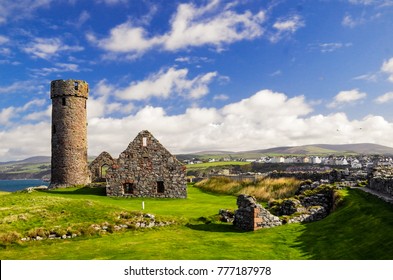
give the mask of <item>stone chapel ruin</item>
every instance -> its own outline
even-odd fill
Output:
[[[88,184],[92,182],[106,182],[106,195],[111,196],[137,197],[178,198],[187,198],[185,166],[181,163],[147,130],[141,131],[137,136],[120,155],[118,159],[113,159],[109,153],[103,151],[88,167],[87,148],[87,103],[89,88],[87,82],[80,80],[53,80],[51,84],[52,114],[52,142],[51,177],[50,188],[57,188]]]
[[[177,198],[187,198],[186,183],[185,166],[181,163],[148,131],[144,130],[139,133],[136,137],[120,155],[118,159],[113,159],[108,153],[104,152],[91,163],[89,167],[93,176],[93,181],[99,181],[103,179],[107,181],[106,192],[107,196],[138,197]],[[102,167],[109,166],[104,177]]]

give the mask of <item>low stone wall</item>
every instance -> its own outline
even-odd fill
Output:
[[[262,228],[268,228],[281,225],[282,223],[278,217],[273,215],[259,204],[257,204],[254,197],[242,194],[238,196],[237,200],[238,210],[235,211],[235,215],[233,224],[237,228],[241,230],[248,231],[253,231]]]
[[[355,172],[344,170],[333,170],[328,172],[319,172],[315,171],[311,172],[304,171],[296,172],[289,172],[275,171],[270,173],[269,176],[271,178],[276,178],[291,177],[295,178],[299,180],[324,181],[331,183],[345,181],[350,181],[367,180],[367,173]]]
[[[269,210],[265,209],[261,205],[257,203],[254,197],[243,194],[238,196],[237,201],[238,208],[235,212],[233,223],[236,228],[246,231],[252,231],[264,228],[268,228],[288,223],[312,222],[320,220],[326,217],[332,210],[334,203],[334,187],[327,185],[321,185],[318,181],[309,185],[300,187],[298,191],[298,196],[282,200],[272,201],[269,205]]]
[[[367,186],[371,189],[382,193],[393,197],[393,178],[391,177],[374,177],[369,179],[369,186]]]
[[[280,172],[271,172],[269,175],[270,178],[284,178],[291,177],[295,178],[299,180],[308,180],[315,181],[326,180],[337,179],[332,177],[330,173],[332,172],[284,172],[278,171]]]

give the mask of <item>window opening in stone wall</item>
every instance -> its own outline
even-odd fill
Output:
[[[66,99],[64,98],[62,98],[62,105],[65,106],[66,106]]]
[[[100,178],[106,178],[107,170],[109,169],[109,165],[105,164],[101,166],[100,174]]]
[[[145,137],[143,137],[142,141],[143,139],[143,147],[146,147],[147,145],[147,138]]]
[[[56,134],[56,126],[54,125],[52,125],[52,134]]]
[[[78,82],[74,82],[75,91],[76,90],[78,90]]]
[[[162,181],[157,181],[157,193],[164,193],[165,191],[164,182]]]
[[[135,187],[134,183],[124,183],[123,185],[124,193],[127,194],[132,194],[134,193]]]

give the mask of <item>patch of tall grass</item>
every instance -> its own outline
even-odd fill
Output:
[[[272,199],[277,199],[286,198],[294,196],[296,191],[302,183],[302,181],[292,178],[280,178],[276,179],[270,178],[266,178],[254,181],[250,180],[237,181],[224,177],[213,177],[215,178],[206,179],[194,185],[205,191],[216,193],[233,195],[244,194],[251,195],[260,201],[268,201]]]

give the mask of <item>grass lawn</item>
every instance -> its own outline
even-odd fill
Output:
[[[102,219],[114,211],[141,211],[141,202],[145,200],[146,212],[161,216],[177,219],[180,223],[162,228],[131,230],[98,236],[88,237],[78,237],[73,239],[33,241],[9,245],[0,246],[0,259],[171,259],[292,259],[393,259],[393,206],[379,200],[359,190],[343,190],[344,201],[341,207],[326,218],[318,222],[306,224],[292,224],[269,229],[264,229],[254,232],[241,232],[234,229],[232,225],[214,221],[209,223],[202,222],[217,214],[220,208],[236,208],[234,196],[205,193],[194,187],[188,187],[188,196],[186,200],[162,199],[123,199],[105,197],[98,189],[70,189],[47,192],[37,192],[30,194],[4,195],[0,197],[1,209],[14,207],[14,212],[23,211],[19,209],[42,203],[57,202],[64,206],[63,201],[74,211],[67,221],[55,219],[59,223],[74,223],[92,219]],[[84,205],[93,205],[92,211],[96,211],[95,216],[82,209]],[[34,199],[35,203],[30,203],[22,197]],[[23,201],[24,205],[18,205],[18,200]],[[8,196],[18,198],[4,200]],[[47,216],[52,212],[47,207]],[[89,217],[75,217],[83,214]],[[79,210],[75,205],[81,205]]]

